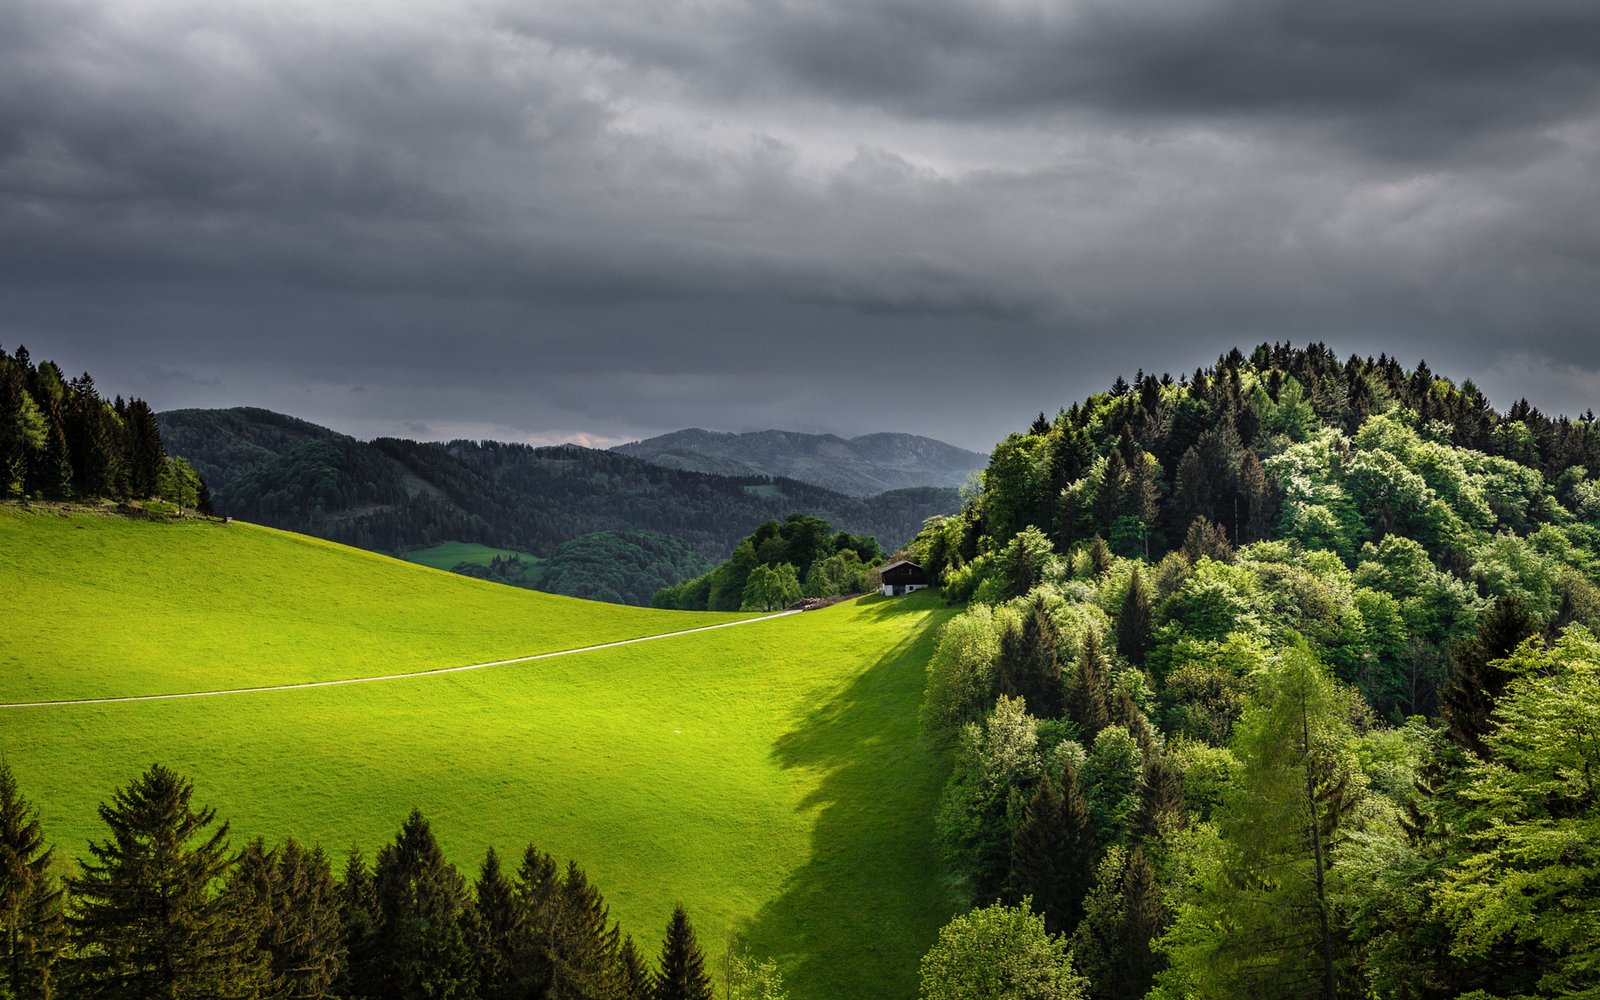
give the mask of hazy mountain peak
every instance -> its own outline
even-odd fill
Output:
[[[847,439],[833,434],[814,434],[774,429],[737,433],[691,428],[615,447],[614,451],[671,468],[728,475],[765,475],[785,477],[856,495],[867,495],[893,489],[921,486],[960,487],[971,472],[986,465],[986,456],[930,438],[906,433],[878,432]]]

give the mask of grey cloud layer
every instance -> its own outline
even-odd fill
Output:
[[[1190,368],[1238,341],[1325,338],[1342,350],[1396,350],[1510,393],[1550,391],[1549,406],[1575,408],[1573,372],[1600,368],[1592,321],[1600,302],[1600,9],[1591,3],[1317,4],[1235,0],[1159,3],[969,2],[594,4],[0,3],[0,339],[107,368],[162,405],[252,401],[352,425],[489,425],[620,438],[688,425],[924,430],[979,448],[1023,419],[1135,367]]]

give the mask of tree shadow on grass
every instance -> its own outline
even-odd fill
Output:
[[[925,668],[942,615],[936,614],[778,741],[773,752],[781,767],[823,771],[821,783],[799,808],[815,812],[810,858],[793,872],[782,893],[740,930],[752,952],[777,959],[794,1000],[855,997],[910,998],[917,993],[917,964],[954,908],[954,901],[940,873],[933,837],[933,816],[948,764],[921,736],[918,720]],[[868,598],[884,616],[926,611],[937,602],[922,600]]]

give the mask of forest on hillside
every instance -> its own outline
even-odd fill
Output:
[[[50,360],[35,364],[25,346],[9,356],[0,348],[0,499],[92,502],[103,500],[140,502],[144,510],[160,512],[197,508],[209,513],[212,500],[204,482],[187,461],[166,451],[153,409],[141,399],[103,398],[89,372],[70,379]]]
[[[1550,418],[1523,400],[1498,413],[1476,388],[1385,357],[1339,359],[1326,348],[1269,345],[1176,378],[1142,373],[1005,439],[993,452],[982,492],[958,515],[931,523],[911,547],[965,611],[944,628],[928,671],[923,723],[956,761],[936,821],[949,877],[973,908],[947,925],[923,963],[925,997],[1511,997],[1595,995],[1600,989],[1600,500],[1600,429],[1593,416]]]
[[[660,545],[638,545],[638,534],[602,536],[585,544],[588,563],[608,550],[625,551],[621,560],[598,576],[643,569],[642,581],[620,589],[591,574],[583,574],[585,592],[613,591],[644,604],[658,588],[685,578],[728,555],[757,525],[799,511],[823,517],[851,531],[875,536],[891,546],[911,538],[929,517],[958,509],[957,491],[934,487],[899,490],[861,499],[800,482],[763,476],[732,477],[664,468],[627,455],[573,446],[540,447],[486,441],[418,442],[384,437],[367,443],[277,413],[245,409],[172,411],[158,415],[168,445],[190,457],[212,485],[218,510],[244,519],[390,553],[457,540],[553,557],[563,545],[597,533],[648,532],[677,539],[701,560],[692,562],[678,552],[650,562]],[[545,576],[540,588],[551,589],[564,576]]]

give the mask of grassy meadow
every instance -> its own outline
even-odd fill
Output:
[[[930,594],[897,599],[868,598],[801,615],[514,666],[364,685],[165,701],[0,711],[0,749],[40,808],[50,837],[72,856],[99,830],[94,808],[112,789],[155,760],[193,776],[198,798],[232,821],[235,838],[258,835],[372,850],[391,837],[413,804],[428,814],[447,852],[470,876],[489,845],[514,858],[528,841],[585,866],[624,925],[652,955],[674,902],[686,904],[712,956],[730,929],[781,964],[794,998],[914,996],[917,961],[953,908],[937,880],[931,820],[945,769],[920,738],[915,715],[934,632],[950,613]],[[25,602],[21,618],[8,617],[1,699],[176,690],[484,660],[730,619],[584,603],[462,579],[307,539],[252,527],[51,518],[0,512],[0,602]]]
[[[450,572],[459,564],[464,563],[488,567],[496,555],[503,558],[520,557],[529,568],[524,581],[530,584],[537,583],[543,574],[545,559],[534,554],[508,549],[498,549],[477,543],[449,541],[425,548],[408,550],[400,554],[400,558],[406,561]]]
[[[83,513],[65,517],[0,505],[0,608],[5,609],[5,641],[0,643],[0,702],[151,694],[301,682],[410,671],[509,658],[660,633],[750,616],[663,611],[589,602],[478,581],[311,538],[257,526],[199,521],[159,522]]]

